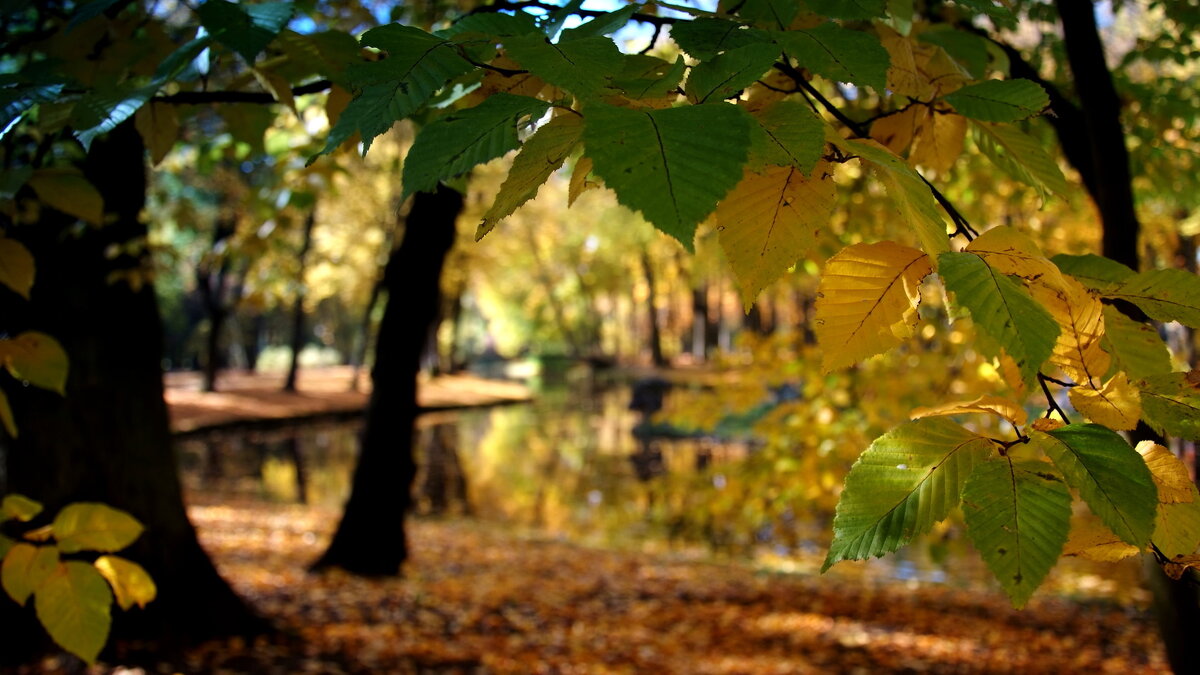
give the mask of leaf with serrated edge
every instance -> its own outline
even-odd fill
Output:
[[[1177,321],[1193,328],[1200,327],[1200,277],[1188,271],[1177,269],[1157,269],[1140,273],[1128,279],[1115,289],[1103,291],[1105,297],[1126,300],[1136,305],[1152,318],[1158,321]]]
[[[0,283],[28,300],[35,280],[35,261],[28,249],[18,241],[0,236]]]
[[[542,185],[564,162],[578,142],[583,130],[582,120],[576,115],[568,114],[558,116],[542,127],[524,143],[513,164],[492,205],[486,213],[475,234],[477,241],[491,231],[499,221],[510,215],[523,204],[534,197]]]
[[[105,643],[111,623],[111,606],[113,597],[108,585],[93,565],[78,561],[67,561],[59,566],[55,573],[48,578],[35,594],[35,611],[40,622],[57,644],[92,665]]]
[[[966,402],[954,402],[932,407],[921,407],[913,410],[910,414],[910,419],[918,419],[930,417],[954,415],[968,413],[982,413],[996,415],[1008,421],[1015,427],[1019,429],[1024,427],[1027,422],[1027,415],[1020,404],[1009,399],[990,395],[984,395],[972,401]]]
[[[1038,114],[1049,105],[1049,97],[1043,88],[1030,80],[1022,79],[990,80],[967,86],[945,96],[944,100],[949,103],[963,116],[986,122],[1013,122]]]
[[[1050,259],[1063,272],[1072,276],[1090,289],[1100,291],[1117,287],[1136,274],[1132,269],[1118,262],[1094,254],[1078,255],[1057,254]]]
[[[106,555],[95,559],[95,567],[108,582],[112,588],[119,606],[124,610],[128,610],[135,604],[142,608],[155,599],[158,590],[152,579],[142,566],[130,560],[118,556]]]
[[[875,36],[864,32],[845,28],[833,22],[825,22],[815,27],[771,33],[775,40],[782,46],[789,56],[797,60],[801,66],[821,76],[837,82],[849,82],[861,86],[868,86],[882,93],[886,88],[886,76],[890,61],[888,53]]]
[[[782,166],[794,166],[807,175],[811,175],[824,150],[825,144],[823,123],[807,106],[793,101],[778,101],[752,114],[758,123],[752,139],[750,165],[771,164]]]
[[[852,364],[890,349],[911,336],[918,318],[916,310],[920,300],[920,283],[931,271],[930,259],[921,251],[890,242],[855,244],[844,249],[829,259],[822,273],[815,309],[814,331],[823,354],[822,367],[826,371]]]
[[[507,38],[504,42],[508,56],[520,63],[523,67],[550,84],[563,88],[578,97],[595,95],[607,88],[609,77],[620,69],[623,59],[621,53],[611,39],[600,37],[587,37],[559,43],[550,43],[540,36],[531,35]]]
[[[59,565],[59,550],[52,546],[36,546],[23,542],[13,545],[0,566],[0,583],[8,595],[20,605],[24,605],[30,595],[36,592]]]
[[[144,530],[143,524],[126,512],[100,503],[88,502],[78,502],[67,505],[59,512],[53,523],[53,532],[60,548],[65,553],[72,553],[84,550],[111,552],[122,549],[133,543]]]
[[[781,276],[811,249],[816,241],[818,231],[828,223],[836,198],[834,182],[824,168],[820,167],[807,179],[796,167],[768,167],[761,173],[747,172],[742,180],[717,207],[716,218],[720,243],[738,281],[744,306],[748,308],[762,289]]]
[[[980,150],[999,168],[1014,179],[1027,184],[1041,191],[1044,199],[1047,191],[1052,192],[1066,199],[1070,195],[1071,189],[1056,161],[1041,145],[1037,140],[1012,125],[996,124],[972,121],[971,126],[975,131],[975,141]]]
[[[1140,384],[1144,420],[1159,432],[1194,440],[1200,440],[1200,371],[1193,371],[1189,373],[1170,373],[1143,378]]]
[[[1116,430],[1131,430],[1136,427],[1141,417],[1141,408],[1139,391],[1130,384],[1126,374],[1121,371],[1098,388],[1095,384],[1083,384],[1070,389],[1069,398],[1073,406],[1090,420]]]
[[[1095,424],[1073,424],[1048,432],[1033,432],[1029,438],[1054,461],[1070,486],[1076,489],[1092,511],[1122,540],[1134,546],[1145,546],[1153,533],[1157,492],[1150,471],[1141,457],[1120,435],[1105,427]]]
[[[1101,347],[1112,356],[1113,366],[1129,374],[1134,380],[1152,376],[1167,374],[1173,371],[1170,354],[1162,338],[1152,326],[1133,320],[1114,307],[1105,305],[1102,310],[1104,329],[1104,335],[1101,341]]]
[[[694,103],[716,102],[734,96],[755,82],[766,72],[770,70],[780,55],[780,48],[772,42],[752,44],[728,51],[693,67],[688,77],[685,92]]]
[[[1071,512],[1071,496],[1062,479],[1049,464],[1039,461],[1016,462],[1007,457],[980,463],[967,479],[962,492],[963,508],[968,536],[1017,608],[1022,608],[1056,562],[1068,538]]]
[[[1150,471],[1158,491],[1159,503],[1184,503],[1193,501],[1196,490],[1188,469],[1178,457],[1164,446],[1146,440],[1138,443],[1136,449],[1142,457]]]
[[[978,463],[983,462],[992,447],[991,442],[948,420],[935,418],[906,423],[875,440],[851,468],[838,504],[833,526],[835,536],[821,571],[842,560],[864,559],[894,551],[947,516],[958,503],[964,481]]]

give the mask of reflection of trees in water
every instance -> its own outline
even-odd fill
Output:
[[[419,467],[414,487],[415,509],[417,513],[428,515],[470,515],[472,510],[469,498],[467,477],[458,453],[458,428],[455,422],[437,424],[418,431],[418,455]]]

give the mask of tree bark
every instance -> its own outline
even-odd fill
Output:
[[[146,526],[145,533],[121,554],[142,563],[158,585],[158,598],[143,610],[114,611],[113,637],[153,641],[164,648],[228,634],[255,632],[265,628],[221,578],[200,546],[185,510],[162,390],[162,326],[153,289],[145,285],[136,291],[123,281],[110,282],[111,272],[138,267],[146,261],[130,256],[106,259],[105,250],[147,236],[139,216],[144,204],[146,181],[143,144],[131,120],[94,143],[83,165],[85,176],[102,193],[109,221],[102,227],[74,228],[75,221],[47,209],[39,223],[11,228],[10,233],[28,246],[37,259],[37,277],[30,303],[5,297],[1,314],[5,331],[40,330],[57,338],[71,359],[65,397],[36,388],[5,385],[19,426],[19,438],[2,438],[7,477],[5,489],[44,502],[48,518],[69,502],[98,501],[129,512]],[[5,641],[14,638],[16,625],[4,616]]]
[[[456,237],[455,222],[463,207],[463,195],[441,185],[435,193],[418,193],[407,217],[403,243],[391,253],[382,284],[389,295],[379,329],[372,372],[373,387],[367,407],[359,457],[353,479],[352,492],[330,546],[312,567],[317,570],[334,567],[365,576],[396,576],[408,553],[403,520],[412,503],[411,489],[416,470],[413,453],[413,437],[417,406],[417,374],[428,328],[436,318],[440,303],[440,279],[445,259]]]
[[[291,353],[287,375],[283,390],[289,392],[295,392],[297,387],[297,379],[299,364],[299,355],[305,341],[305,330],[304,303],[306,295],[305,273],[307,256],[311,246],[316,213],[315,208],[309,212],[305,222],[302,243],[298,256],[298,268],[296,280],[296,295],[292,309]]]
[[[655,277],[652,262],[647,251],[643,249],[641,256],[641,263],[643,272],[648,288],[646,303],[649,326],[649,344],[652,362],[655,367],[662,369],[670,365],[663,352],[661,345],[661,329],[657,306],[657,299],[655,285]]]

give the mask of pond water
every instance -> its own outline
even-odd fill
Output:
[[[831,509],[810,503],[768,513],[744,499],[761,477],[762,466],[753,469],[754,443],[690,438],[645,440],[634,436],[641,414],[630,409],[629,386],[549,388],[530,403],[422,415],[417,428],[418,476],[414,487],[415,509],[423,517],[470,517],[545,536],[563,538],[591,545],[752,559],[773,569],[809,573],[818,570],[830,537]],[[276,429],[216,432],[177,441],[185,490],[208,499],[248,499],[341,508],[349,493],[361,422],[357,419],[284,425]],[[833,569],[840,575],[977,587],[996,585],[958,527],[952,527],[880,560],[840,564]],[[1060,592],[1143,601],[1136,566],[1110,566],[1069,559],[1059,565],[1050,583]]]

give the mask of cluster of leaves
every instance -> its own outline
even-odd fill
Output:
[[[102,504],[81,502],[64,506],[50,524],[24,533],[22,542],[0,535],[0,585],[16,603],[24,605],[32,595],[37,618],[55,642],[68,651],[90,663],[94,662],[106,642],[111,622],[110,609],[114,599],[121,608],[143,607],[155,598],[156,587],[149,574],[138,563],[110,553],[126,548],[140,536],[144,526],[127,513]],[[15,521],[27,523],[42,513],[42,505],[20,495],[8,494],[0,505],[0,522]],[[90,562],[63,556],[93,553],[102,553]]]

